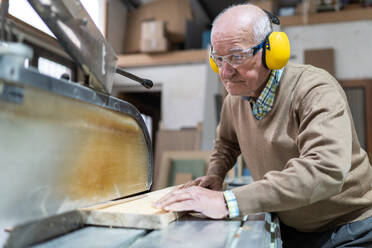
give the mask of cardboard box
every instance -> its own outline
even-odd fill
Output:
[[[153,38],[141,39],[140,42],[140,51],[143,52],[148,53],[163,52],[168,50],[168,42],[166,38],[160,38],[156,37],[158,38]]]
[[[150,20],[152,21],[146,21],[142,22],[141,27],[141,40],[159,38],[166,38],[165,29],[165,25],[164,21],[154,20]]]
[[[304,60],[305,64],[310,64],[317,67],[324,69],[330,73],[331,75],[335,76],[335,66],[334,53],[334,49],[332,48],[326,48],[322,49],[315,49],[305,50],[304,53]]]
[[[315,0],[310,0],[306,2],[302,2],[298,4],[297,3],[296,10],[296,14],[299,15],[304,15],[313,14],[317,12],[317,1]]]
[[[162,21],[164,21],[169,41],[173,43],[183,42],[185,38],[186,28],[186,22],[188,19],[192,19],[192,13],[189,0],[159,0],[145,4],[144,4],[134,11],[128,13],[127,26],[125,36],[124,52],[129,53],[139,52],[140,50],[141,26],[142,22],[151,19]]]

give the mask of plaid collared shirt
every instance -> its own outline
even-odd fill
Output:
[[[251,97],[243,96],[243,99],[249,101],[251,105],[253,114],[257,120],[261,120],[268,112],[270,112],[273,106],[274,101],[275,97],[275,93],[279,83],[284,68],[283,68],[279,70],[272,70],[268,81],[265,87],[257,99],[253,97]]]

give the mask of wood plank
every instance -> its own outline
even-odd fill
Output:
[[[365,91],[365,97],[366,103],[365,101],[366,122],[365,124],[366,128],[366,143],[367,149],[366,149],[369,156],[369,159],[372,160],[372,79],[366,78],[368,79],[355,79],[339,80],[340,84],[344,87],[348,88],[359,87],[363,87]]]
[[[345,22],[365,20],[372,20],[372,8],[357,8],[355,9],[347,9],[339,11],[331,12],[324,12],[320,13],[310,14],[305,18],[301,15],[290,16],[286,17],[280,17],[281,25],[283,27],[287,26],[291,26],[311,24],[333,23],[338,22]]]
[[[192,180],[192,174],[190,173],[176,173],[174,181],[174,184],[177,185],[183,184]]]
[[[146,194],[141,198],[115,205],[106,207],[98,206],[98,209],[91,208],[88,210],[81,210],[87,212],[88,217],[87,218],[86,224],[105,226],[124,227],[148,229],[157,229],[165,227],[171,222],[175,220],[183,214],[181,213],[169,212],[152,207],[153,203],[171,191],[175,189],[175,187],[171,187]]]
[[[204,49],[198,50],[189,50],[169,52],[165,53],[153,54],[136,54],[118,55],[118,66],[125,68],[134,67],[147,66],[162,65],[173,64],[196,63],[206,63],[208,56],[208,51]]]
[[[168,179],[170,171],[171,163],[172,160],[179,159],[204,159],[205,161],[206,167],[205,171],[207,171],[209,166],[210,158],[212,151],[165,151],[162,156],[161,163],[161,165],[159,169],[159,177],[154,186],[154,189],[160,189],[164,188],[168,186]]]
[[[136,196],[128,198],[127,198],[120,200],[116,200],[110,201],[100,204],[94,205],[89,207],[83,208],[78,209],[78,210],[83,211],[89,211],[94,210],[101,209],[121,204],[132,201],[146,197],[146,195],[144,194]]]
[[[201,136],[202,129],[200,124],[196,128],[192,128],[177,130],[158,130],[156,134],[154,173],[152,190],[160,189],[168,186],[168,181],[164,182],[162,187],[158,187],[158,181],[162,177],[161,173],[163,173],[162,164],[162,159],[164,151],[180,151],[199,150],[201,142]],[[169,169],[166,169],[167,174]],[[164,179],[167,180],[168,176]],[[182,142],[179,141],[182,140]]]
[[[280,23],[282,27],[293,26],[304,25],[304,23],[303,16],[297,15],[293,15],[295,16],[286,16],[280,17]]]
[[[172,159],[171,164],[171,166],[168,178],[168,186],[178,185],[205,175],[206,171],[206,163],[204,159]],[[176,175],[182,173],[187,173],[191,174],[191,179],[183,182],[176,182]]]
[[[329,72],[332,76],[335,76],[335,70],[334,53],[334,49],[332,48],[324,48],[322,49],[309,49],[304,51],[304,58],[305,64],[310,64],[317,67],[324,69]]]

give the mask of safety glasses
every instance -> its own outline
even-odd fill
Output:
[[[213,60],[219,68],[223,66],[224,62],[228,63],[230,65],[235,68],[236,68],[246,62],[246,60],[253,56],[265,45],[266,39],[256,46],[240,51],[242,52],[222,56],[216,55],[213,50],[213,46],[211,49],[211,56]]]

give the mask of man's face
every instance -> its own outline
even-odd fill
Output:
[[[262,60],[262,49],[256,53],[256,54],[246,58],[243,63],[237,66],[236,65],[232,65],[225,61],[219,66],[219,75],[227,91],[230,95],[247,96],[251,96],[258,97],[268,78],[270,71],[264,67]],[[212,35],[212,41],[214,52],[217,56],[236,55],[241,55],[243,51],[255,46],[258,45],[241,38],[239,33],[235,34],[231,34],[219,32]]]

